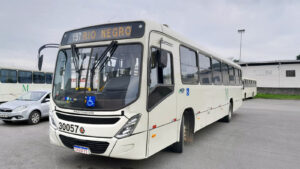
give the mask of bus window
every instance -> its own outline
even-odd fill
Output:
[[[46,80],[45,78],[47,84],[51,84],[52,82],[52,75],[53,77],[52,73],[46,73],[45,76]]]
[[[231,85],[235,85],[235,79],[234,72],[234,68],[231,66],[229,66],[229,84]]]
[[[1,71],[0,80],[1,78],[1,83],[17,83],[17,71],[15,70],[2,69]]]
[[[18,82],[21,83],[32,83],[32,72],[30,71],[18,71]]]
[[[242,71],[240,69],[238,70],[239,74],[239,84],[240,86],[243,85],[242,75]]]
[[[212,84],[212,74],[211,61],[210,57],[200,54],[199,55],[199,62],[200,74],[199,72],[200,76],[200,84],[206,85],[208,84]]]
[[[235,74],[235,85],[239,85],[240,82],[238,69],[234,68]]]
[[[171,93],[173,92],[174,88],[173,83],[174,85],[173,73],[172,54],[169,52],[167,52],[167,65],[164,67],[160,67],[158,63],[157,62],[157,48],[152,48],[151,61],[150,60],[151,65],[150,80],[149,90],[148,109],[152,109],[155,105],[163,100],[167,96]]]
[[[221,85],[223,80],[222,79],[221,64],[221,62],[215,59],[212,59],[213,76],[213,83],[216,85]]]
[[[228,65],[224,63],[222,63],[222,68],[223,82],[224,85],[229,85],[229,74]]]
[[[180,46],[180,53],[181,71],[181,75],[182,83],[187,84],[198,84],[199,79],[198,72],[197,61],[197,57],[196,52],[192,50],[182,46]]]
[[[40,84],[45,83],[45,74],[42,72],[33,72],[33,82],[36,83]]]

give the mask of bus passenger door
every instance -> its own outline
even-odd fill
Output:
[[[170,45],[166,45],[167,43],[171,44],[173,43],[172,40],[165,37],[157,33],[151,33],[150,38],[149,50],[148,67],[148,88],[147,109],[149,114],[148,139],[148,156],[149,156],[159,151],[175,142],[177,139],[176,106],[177,102],[174,82],[174,73],[173,64],[174,56],[173,54],[175,49]],[[162,38],[166,43],[161,43]]]

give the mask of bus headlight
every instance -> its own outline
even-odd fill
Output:
[[[133,132],[137,124],[138,123],[141,116],[141,114],[138,114],[134,116],[128,120],[128,121],[115,136],[115,137],[119,139],[124,138],[130,136]]]

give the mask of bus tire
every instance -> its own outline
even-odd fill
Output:
[[[181,153],[183,152],[184,142],[184,116],[183,116],[181,121],[180,130],[180,135],[179,142],[174,143],[171,147],[170,147],[173,152],[177,153]]]
[[[230,102],[229,108],[228,115],[223,118],[223,121],[229,123],[231,120],[233,112],[233,104]]]
[[[39,123],[41,119],[41,115],[40,112],[35,110],[34,112],[33,110],[29,116],[28,120],[28,124],[33,125],[34,125]]]

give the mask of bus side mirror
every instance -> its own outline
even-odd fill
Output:
[[[158,51],[160,50],[157,51],[157,56],[158,66],[162,68],[166,67],[168,62],[168,55],[166,51],[162,50]]]
[[[39,55],[41,56],[38,56],[38,67],[39,71],[41,71],[43,62],[43,55]]]

